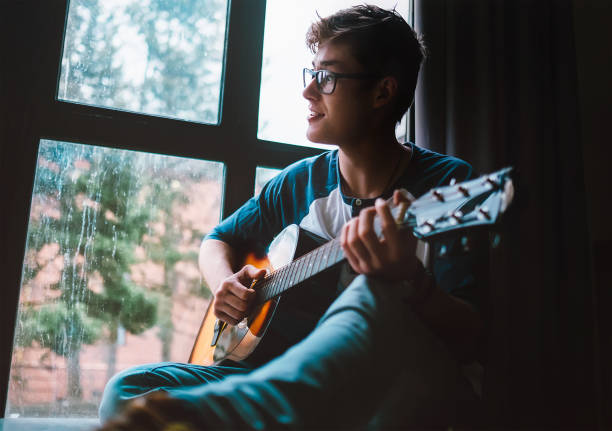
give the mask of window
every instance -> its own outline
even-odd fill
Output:
[[[282,170],[278,169],[260,167],[256,167],[255,189],[254,194],[257,195],[260,193],[263,187],[267,182],[278,174]]]
[[[198,0],[175,2],[160,0],[139,1],[99,0],[71,0],[67,20],[58,92],[58,98],[62,100],[187,120],[216,124],[218,119],[225,35],[227,0]]]
[[[10,417],[95,416],[106,381],[118,371],[139,364],[164,361],[186,361],[211,295],[200,276],[197,259],[201,238],[219,222],[223,177],[222,163],[53,141],[43,140],[40,144],[31,206],[6,413]]]
[[[312,55],[305,45],[305,33],[310,24],[317,19],[317,13],[321,16],[327,16],[340,9],[346,8],[358,3],[352,0],[313,0],[305,2],[301,0],[266,0],[266,16],[259,112],[258,137],[265,140],[321,148],[329,148],[333,146],[309,142],[305,137],[307,125],[306,119],[307,109],[307,102],[302,96],[303,83],[302,78],[302,69],[312,64]],[[409,23],[411,14],[409,0],[383,0],[375,2],[378,6],[389,9],[394,7]],[[407,121],[405,116],[396,129],[396,134],[400,140],[407,140]]]

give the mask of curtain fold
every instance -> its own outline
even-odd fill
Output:
[[[579,120],[577,78],[571,1],[561,0],[521,1],[511,0],[415,0],[415,26],[428,47],[428,57],[423,67],[415,101],[417,145],[467,159],[479,173],[514,165],[518,198],[502,229],[502,245],[492,252],[488,298],[488,342],[483,406],[492,425],[573,428],[602,426],[602,409],[600,367],[598,352],[596,301],[591,275],[590,249]]]

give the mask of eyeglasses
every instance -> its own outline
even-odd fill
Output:
[[[374,79],[378,78],[378,75],[367,73],[337,73],[326,70],[312,70],[304,67],[303,72],[303,76],[304,88],[314,79],[316,79],[317,88],[321,94],[329,95],[335,90],[337,79],[341,78],[358,79]],[[310,79],[306,79],[308,75]]]

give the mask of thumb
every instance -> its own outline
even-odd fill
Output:
[[[402,188],[403,189],[398,189],[394,191],[393,197],[393,201],[395,205],[397,205],[403,202],[410,204],[415,200],[416,200],[414,196],[407,190]]]
[[[260,269],[252,265],[246,265],[243,269],[243,274],[251,280],[256,280],[261,278],[265,276],[266,272],[267,272],[265,268]]]

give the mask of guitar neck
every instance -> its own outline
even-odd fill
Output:
[[[292,262],[276,270],[269,274],[263,279],[257,282],[256,293],[257,291],[256,303],[260,304],[277,296],[290,289],[305,280],[316,275],[340,262],[345,258],[338,237],[313,250],[303,255]]]

